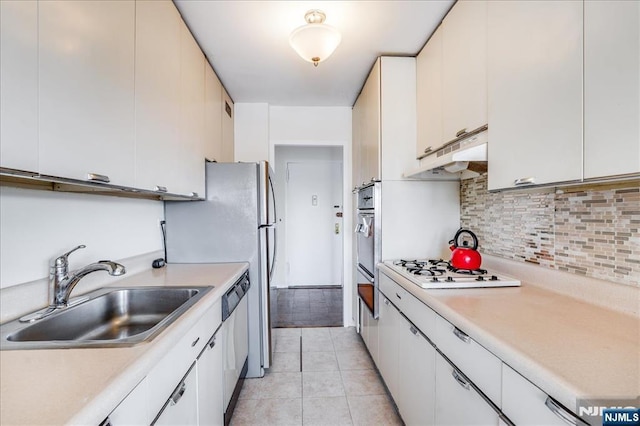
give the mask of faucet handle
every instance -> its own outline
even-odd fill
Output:
[[[60,267],[64,267],[68,266],[68,256],[72,253],[80,249],[86,248],[86,246],[84,245],[79,245],[73,249],[59,256],[52,261],[52,265],[50,266]]]

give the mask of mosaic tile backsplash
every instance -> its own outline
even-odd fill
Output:
[[[625,186],[600,189],[596,186],[559,190],[548,190],[542,189],[538,192],[508,191],[490,194],[487,190],[487,173],[476,178],[461,180],[461,226],[472,230],[478,237],[481,252],[509,259],[536,264],[553,269],[634,286],[640,286],[640,187],[637,183]]]

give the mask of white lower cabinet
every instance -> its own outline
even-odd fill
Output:
[[[360,301],[360,316],[360,329],[361,336],[373,360],[377,364],[378,362],[378,320],[374,319],[372,314],[364,303],[365,302]]]
[[[198,426],[198,404],[197,381],[197,374],[196,363],[194,362],[189,371],[185,377],[176,388],[152,424],[160,426],[167,425]]]
[[[223,425],[222,393],[223,381],[222,345],[215,345],[215,335],[211,337],[212,333],[221,326],[221,302],[217,301],[200,319],[191,329],[184,333],[180,339],[149,372],[146,376],[109,415],[102,424],[111,426],[141,424],[176,425]]]
[[[404,317],[400,316],[397,330],[398,342],[398,385],[397,394],[394,398],[404,421],[406,425],[435,425],[435,397],[436,393],[435,378],[435,364],[436,350],[420,331]]]
[[[143,379],[134,389],[109,415],[102,425],[109,425],[113,426],[124,425],[138,425],[149,424],[153,418],[149,410],[148,403],[148,381]]]
[[[461,330],[437,314],[436,323],[436,332],[433,338],[437,347],[459,368],[499,407],[501,406],[501,383],[502,361]]]
[[[392,395],[397,395],[399,386],[398,379],[398,347],[399,339],[398,332],[400,325],[401,315],[394,305],[385,297],[381,293],[380,298],[380,303],[378,325],[378,340],[384,344],[379,345],[378,352],[378,369]]]
[[[455,368],[438,353],[436,357],[436,382],[435,421],[436,425],[498,425],[499,414],[486,402],[471,383],[460,371]]]
[[[519,374],[507,365],[503,363],[503,411],[512,421],[518,425],[559,425],[574,424],[581,425],[585,424],[572,413],[552,399],[544,392]]]
[[[218,338],[220,333],[218,331],[209,341],[200,355],[197,361],[198,391],[198,421],[200,425],[213,426],[223,425],[224,421],[223,392],[222,385],[223,351],[221,343]]]

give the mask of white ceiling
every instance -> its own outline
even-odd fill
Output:
[[[204,0],[174,0],[184,19],[235,102],[265,102],[271,105],[292,106],[352,106],[376,57],[383,54],[416,55],[454,2],[453,0],[405,1],[226,1]],[[299,57],[289,45],[288,38],[292,30],[304,24],[304,13],[313,8],[323,10],[327,16],[326,24],[336,27],[342,33],[342,41],[333,55],[317,67]]]

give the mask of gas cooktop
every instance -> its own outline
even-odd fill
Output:
[[[439,259],[435,260],[405,260],[385,261],[384,264],[422,288],[429,289],[507,287],[520,286],[520,281],[514,278],[482,269],[469,270],[465,269],[459,269],[452,267],[448,261]]]

